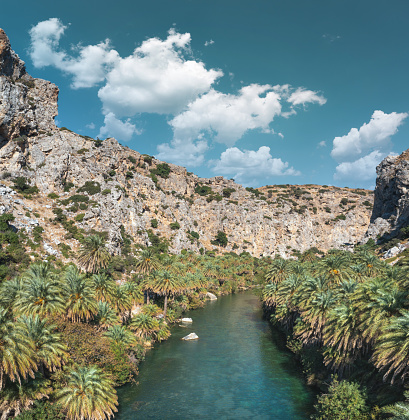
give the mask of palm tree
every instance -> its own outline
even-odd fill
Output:
[[[13,306],[24,286],[24,280],[20,277],[15,277],[15,278],[5,281],[1,284],[0,289],[0,305],[5,308],[12,309]]]
[[[71,370],[67,376],[67,385],[56,392],[56,397],[57,401],[63,408],[69,420],[77,420],[81,419],[94,420],[103,420],[111,418],[117,410],[118,401],[113,382],[104,371],[94,365],[87,367],[78,367],[77,370]]]
[[[409,419],[409,391],[405,391],[404,394],[406,401],[402,402],[398,402],[393,405],[389,405],[384,407],[381,409],[382,413],[387,414],[392,416],[394,417],[388,417],[389,420],[405,420]]]
[[[47,316],[53,314],[58,314],[64,311],[65,306],[64,293],[61,283],[56,277],[48,265],[43,264],[33,264],[22,277],[24,282],[21,286],[15,302],[14,309],[20,314]]]
[[[23,316],[17,320],[19,322],[24,326],[27,332],[27,337],[32,341],[34,352],[38,361],[48,369],[53,371],[62,365],[63,361],[67,358],[66,348],[62,341],[61,334],[55,332],[55,326],[48,324],[46,320],[41,320],[38,315],[32,316]]]
[[[112,340],[116,344],[122,346],[126,348],[132,347],[136,343],[134,335],[124,326],[120,325],[113,325],[105,332],[105,336]]]
[[[25,411],[31,408],[35,401],[43,398],[47,398],[52,391],[49,380],[47,380],[38,375],[34,379],[30,379],[12,383],[7,383],[7,387],[1,392],[0,411],[2,413],[1,420],[4,420],[11,417],[16,417]]]
[[[152,250],[146,249],[139,252],[135,266],[136,266],[136,271],[143,275],[150,275],[154,271],[158,269],[160,264]]]
[[[95,293],[95,298],[98,300],[110,302],[112,301],[112,298],[115,293],[115,283],[113,279],[102,273],[98,273],[93,275],[91,280]]]
[[[37,359],[34,350],[34,346],[27,334],[27,330],[21,322],[15,322],[9,319],[6,309],[0,309],[0,390],[2,390],[4,385],[5,379],[5,374],[11,381],[20,380],[20,377],[26,379],[29,375],[34,377],[34,373],[37,369]]]
[[[78,256],[78,263],[85,271],[89,272],[94,273],[98,272],[101,268],[105,268],[108,264],[110,257],[110,255],[106,247],[104,239],[99,235],[90,235],[85,239],[83,244],[79,251]]]
[[[147,338],[145,337],[151,336],[160,329],[159,326],[159,322],[157,319],[145,314],[141,313],[133,317],[130,324],[130,329],[136,332],[137,337]]]
[[[160,271],[155,277],[153,283],[153,288],[156,293],[160,294],[165,296],[164,307],[164,318],[166,321],[166,316],[168,297],[171,294],[177,293],[180,289],[180,283],[178,279],[172,274],[168,271]]]
[[[67,297],[67,301],[66,306],[68,311],[67,316],[74,322],[83,319],[88,320],[97,312],[97,305],[91,281],[84,276],[76,267],[71,265],[66,271],[65,276],[66,282],[64,286]]]
[[[350,265],[351,256],[349,254],[337,252],[337,253],[327,255],[327,256],[319,261],[317,265],[317,274],[326,276],[332,283],[339,283],[341,280],[349,278],[351,276],[352,272]]]
[[[266,280],[270,282],[277,283],[281,282],[290,274],[292,270],[292,266],[290,261],[282,258],[279,258],[274,260],[268,269],[266,276]]]
[[[114,309],[105,301],[99,301],[97,311],[95,318],[96,323],[97,322],[101,329],[108,329],[109,327],[120,323],[120,320]]]
[[[384,381],[390,376],[392,385],[398,377],[403,382],[409,373],[409,311],[402,309],[402,316],[391,318],[389,325],[385,327],[376,344],[375,350],[372,359],[375,363],[375,366],[381,370],[386,371],[384,375]]]

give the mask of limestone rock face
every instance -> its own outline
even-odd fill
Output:
[[[49,133],[55,130],[54,119],[58,112],[57,104],[58,96],[58,88],[50,82],[39,79],[35,79],[26,73],[24,62],[11,50],[10,43],[4,31],[0,29],[0,147],[4,146],[10,140],[23,136],[35,135],[40,132]]]
[[[222,177],[200,178],[182,167],[165,163],[122,146],[112,137],[100,143],[89,137],[76,134],[65,128],[57,128],[53,122],[57,112],[58,88],[50,82],[33,78],[27,74],[23,63],[11,49],[9,40],[0,29],[0,173],[9,175],[1,180],[0,211],[12,211],[18,225],[30,231],[30,222],[24,218],[27,211],[39,214],[35,219],[44,230],[43,237],[45,243],[53,247],[61,242],[69,245],[74,252],[80,244],[55,220],[53,210],[60,209],[69,222],[86,233],[92,230],[107,232],[110,252],[119,254],[127,234],[136,244],[151,245],[151,241],[168,240],[170,252],[179,253],[186,249],[195,252],[248,252],[254,256],[279,255],[288,258],[294,251],[303,251],[314,246],[324,250],[347,247],[361,240],[369,225],[373,195],[371,191],[337,188],[333,187],[273,185],[254,190],[246,188]],[[8,191],[12,178],[23,176],[40,190],[39,194],[31,199]],[[224,248],[214,242],[219,231],[226,234],[228,242]],[[78,196],[87,203],[79,206],[72,197]],[[51,193],[57,194],[59,199],[47,197]],[[98,187],[93,190],[88,188],[90,183]],[[397,194],[402,197],[403,185]],[[382,214],[389,209],[376,211]],[[398,217],[404,217],[401,210]]]
[[[374,196],[374,206],[370,224],[365,237],[375,239],[383,236],[386,239],[392,237],[398,233],[400,229],[409,224],[409,148],[399,156],[388,156],[377,166],[377,178]]]

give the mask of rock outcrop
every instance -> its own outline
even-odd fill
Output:
[[[368,228],[373,200],[372,191],[311,185],[305,186],[273,185],[257,189],[246,188],[222,177],[200,178],[181,167],[165,163],[122,146],[113,137],[101,142],[55,126],[54,119],[57,114],[58,87],[49,82],[33,78],[26,73],[24,64],[12,50],[4,32],[0,30],[0,165],[1,179],[0,210],[13,212],[16,218],[16,226],[25,227],[29,234],[34,220],[44,231],[45,252],[63,244],[75,251],[79,245],[73,230],[86,234],[93,230],[106,232],[111,253],[120,253],[126,236],[137,244],[147,245],[167,240],[170,252],[179,253],[184,249],[199,252],[213,250],[217,252],[248,252],[255,256],[270,255],[290,256],[293,252],[315,247],[325,250],[349,246],[360,241]],[[38,186],[39,192],[36,196],[7,193],[17,177],[24,177],[30,184]],[[219,231],[227,236],[227,244],[221,247],[215,239]]]
[[[380,239],[387,240],[397,235],[401,229],[409,225],[409,148],[399,156],[388,156],[377,166],[377,178],[374,196],[374,206],[370,224],[366,234],[366,238]]]

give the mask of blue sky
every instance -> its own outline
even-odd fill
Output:
[[[409,147],[408,65],[409,61],[409,2],[405,0],[308,0],[217,1],[185,0],[140,2],[120,0],[116,2],[73,0],[69,2],[19,0],[2,5],[0,25],[7,33],[14,49],[25,62],[30,75],[52,81],[60,87],[58,124],[79,133],[102,138],[112,136],[131,148],[186,167],[190,171],[205,177],[221,175],[251,186],[312,183],[356,187],[373,187],[375,183],[375,166],[389,153],[400,153]]]

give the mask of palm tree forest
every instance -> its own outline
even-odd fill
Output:
[[[184,251],[179,255],[170,255],[163,244],[146,247],[125,240],[120,257],[108,253],[105,236],[97,232],[83,238],[81,248],[72,259],[75,263],[66,264],[55,257],[33,260],[25,251],[23,234],[12,229],[13,216],[6,213],[0,216],[1,251],[0,256],[0,359],[1,419],[107,419],[115,417],[118,410],[117,387],[137,379],[139,363],[151,346],[169,338],[172,326],[185,311],[202,307],[209,292],[219,295],[236,293],[250,288],[259,295],[265,318],[278,333],[316,395],[314,419],[409,419],[409,282],[407,257],[392,266],[378,258],[379,250],[373,242],[356,246],[353,251],[330,250],[326,254],[316,248],[294,255],[293,259],[254,258],[247,252],[216,255],[213,251],[200,254]]]

